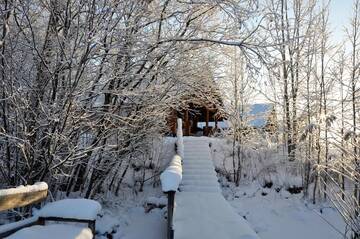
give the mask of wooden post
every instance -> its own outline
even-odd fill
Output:
[[[191,129],[194,134],[198,133],[197,132],[197,129],[198,117],[196,114],[193,119],[193,122],[192,129]]]
[[[95,239],[96,229],[95,230],[96,226],[96,222],[97,221],[93,220],[89,222],[88,225],[88,226],[91,230],[93,235],[93,239]]]
[[[168,193],[167,191],[168,199],[167,212],[168,216],[167,225],[167,239],[172,239],[174,238],[173,221],[173,216],[175,201],[175,191],[169,191]]]
[[[187,109],[185,111],[185,117],[184,122],[185,120],[185,126],[184,124],[185,128],[185,132],[184,135],[186,136],[190,136],[190,130],[189,117],[189,113]]]
[[[209,132],[209,110],[206,106],[206,122],[205,133],[204,131],[205,134],[203,135],[208,136]]]
[[[218,121],[216,116],[214,114],[215,128],[215,132],[218,128]]]
[[[44,226],[45,224],[45,219],[43,217],[39,217],[38,222],[37,224],[40,225]]]
[[[173,136],[176,136],[177,120],[177,113],[175,109],[173,109],[172,112],[170,122],[171,128],[171,132]]]

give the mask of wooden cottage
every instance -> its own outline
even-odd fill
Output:
[[[168,124],[172,134],[175,135],[176,133],[176,124],[177,118],[181,118],[183,121],[183,132],[184,136],[208,136],[214,133],[218,128],[218,122],[223,120],[223,117],[221,113],[219,108],[215,105],[206,105],[208,104],[201,105],[193,103],[189,103],[185,108],[181,110],[177,110],[173,109],[171,115],[168,120]]]
[[[176,135],[177,118],[181,118],[183,121],[183,132],[184,136],[208,136],[216,132],[219,128],[218,122],[224,120],[225,116],[223,109],[223,103],[218,90],[212,87],[205,94],[206,98],[193,95],[189,96],[182,100],[182,103],[178,109],[171,109],[167,122],[171,134]]]

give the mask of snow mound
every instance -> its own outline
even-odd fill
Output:
[[[101,205],[97,201],[86,199],[65,199],[46,204],[43,208],[38,211],[37,216],[42,217],[56,217],[76,219],[95,220],[97,216],[101,210]]]
[[[177,190],[182,179],[182,171],[181,158],[179,155],[175,155],[169,165],[160,176],[160,178],[162,186],[162,191],[165,192],[173,191],[177,191]]]
[[[0,234],[6,232],[7,232],[16,228],[22,227],[22,226],[30,224],[36,222],[38,219],[38,217],[28,217],[30,218],[26,218],[26,219],[11,223],[2,225],[0,227]]]
[[[93,236],[91,230],[87,228],[76,226],[61,224],[51,224],[53,225],[42,226],[38,226],[40,225],[25,228],[7,237],[7,239],[50,239],[48,238],[55,239],[92,239]]]
[[[0,190],[0,196],[7,196],[15,194],[25,193],[29,193],[34,192],[47,190],[48,188],[48,187],[47,183],[43,182],[38,182],[33,185],[29,185],[25,186],[22,185],[15,188],[4,189]]]
[[[158,206],[166,206],[167,204],[167,198],[165,197],[159,197],[161,198],[155,197],[149,197],[146,199],[146,203],[148,204],[152,204]]]

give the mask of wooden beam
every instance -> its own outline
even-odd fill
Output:
[[[47,189],[45,190],[36,191],[28,192],[11,194],[7,194],[1,195],[1,192],[0,195],[0,211],[2,211],[19,207],[22,207],[33,204],[38,203],[44,200],[47,196],[48,191]]]
[[[89,224],[88,225],[88,226],[91,230],[93,234],[93,239],[96,233],[95,228],[96,224],[96,220],[82,219],[73,218],[57,217],[39,217],[39,221],[41,225],[45,225],[45,222],[48,221],[65,222],[83,223]]]

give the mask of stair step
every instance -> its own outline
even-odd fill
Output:
[[[183,174],[184,176],[191,175],[191,176],[198,175],[200,177],[202,177],[208,175],[212,177],[217,177],[216,172],[213,170],[204,171],[196,169],[186,169],[188,170],[183,170]]]
[[[205,181],[206,180],[202,181],[187,180],[183,180],[180,184],[185,186],[185,185],[202,186],[219,186],[219,184],[217,180],[214,179],[210,181],[209,180]]]
[[[211,157],[203,156],[186,156],[188,157],[184,157],[183,161],[189,162],[196,161],[203,161],[212,162]]]
[[[183,177],[188,176],[205,176],[207,175],[217,177],[217,176],[215,171],[208,172],[210,171],[203,171],[196,169],[197,170],[193,169],[189,169],[191,170],[183,171]]]
[[[205,186],[191,186],[185,185],[187,186],[180,186],[180,190],[186,192],[208,192],[221,193],[221,191],[219,187],[209,186],[211,187]]]
[[[186,165],[184,166],[189,165],[211,165],[212,167],[213,163],[211,161],[205,160],[196,160],[190,161],[190,160],[188,161],[183,161],[183,165]]]
[[[197,169],[204,171],[209,171],[207,172],[215,171],[215,169],[213,165],[183,165],[183,173],[184,171],[193,170],[199,170]]]
[[[218,178],[213,176],[214,175],[184,175],[183,178],[183,180],[200,180],[198,179],[203,180],[211,180],[215,179],[218,180]]]
[[[211,156],[207,155],[186,155],[185,153],[184,158],[184,160],[206,160],[211,161]]]

